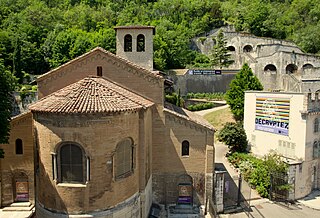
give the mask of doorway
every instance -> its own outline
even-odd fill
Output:
[[[29,188],[28,177],[25,173],[21,172],[17,175],[15,175],[14,180],[14,201],[17,202],[28,202],[29,200]]]

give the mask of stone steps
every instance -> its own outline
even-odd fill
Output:
[[[17,203],[13,203],[9,206],[2,209],[2,211],[28,211],[32,211],[34,209],[34,205],[33,205],[29,202],[15,202]]]

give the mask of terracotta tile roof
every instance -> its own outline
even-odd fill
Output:
[[[37,102],[29,106],[30,111],[57,113],[105,113],[126,111],[135,110],[152,106],[154,103],[122,87],[117,84],[102,77],[90,76],[63,88],[43,98]]]
[[[214,131],[214,127],[206,120],[201,116],[195,113],[182,108],[176,106],[172,104],[166,102],[164,105],[164,111],[170,113],[179,117],[186,120],[202,126],[210,130]]]

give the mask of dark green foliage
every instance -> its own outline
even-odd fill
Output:
[[[241,121],[243,120],[244,112],[244,91],[249,90],[263,90],[263,86],[262,85],[258,79],[253,73],[251,69],[248,64],[244,64],[242,68],[235,78],[231,81],[229,90],[226,93],[226,101],[230,108],[236,120]]]
[[[154,66],[160,70],[190,66],[202,68],[206,68],[211,66],[209,58],[190,49],[190,40],[194,37],[226,24],[233,24],[237,30],[250,32],[259,36],[272,37],[293,40],[307,52],[318,53],[320,50],[318,32],[320,21],[320,0],[265,1],[261,0],[243,0],[239,1],[229,0],[224,1],[212,0],[128,0],[124,1],[82,0],[5,0],[0,2],[0,53],[6,68],[12,72],[15,71],[20,80],[21,72],[32,74],[41,74],[89,50],[94,47],[99,46],[111,51],[115,52],[115,32],[112,27],[119,25],[156,25],[156,34],[154,38]],[[218,65],[225,66],[228,62],[218,60]],[[225,49],[222,45],[223,51],[217,52],[226,55]],[[223,42],[217,38],[217,42]]]
[[[236,152],[242,152],[246,151],[246,150],[248,143],[245,131],[241,123],[240,122],[234,123],[227,122],[224,126],[219,132],[217,136],[218,140],[225,143],[228,146],[231,153]]]
[[[221,70],[221,68],[230,66],[233,62],[233,60],[231,60],[231,55],[228,50],[226,45],[226,41],[224,38],[224,36],[222,30],[219,30],[219,31],[215,39],[214,38],[215,43],[213,47],[209,56],[210,62],[213,68],[214,67],[219,67]]]
[[[229,154],[228,158],[229,162],[237,168],[239,168],[245,180],[249,182],[249,184],[256,188],[259,194],[263,197],[269,197],[270,181],[271,181],[270,176],[275,173],[280,174],[287,174],[288,165],[282,161],[280,156],[273,152],[266,155],[261,159],[255,157],[251,155],[246,153],[241,153],[236,152]],[[287,189],[291,189],[290,185],[284,185],[276,188]]]
[[[214,107],[214,103],[210,102],[206,102],[208,103],[200,103],[192,105],[189,105],[187,108],[188,110],[193,111],[198,111],[212,108]]]
[[[199,99],[216,100],[224,100],[225,93],[219,92],[215,92],[217,93],[188,93],[187,95],[187,99]]]
[[[3,64],[3,62],[0,58],[0,143],[3,144],[8,143],[10,131],[10,121],[12,109],[12,93],[14,90],[16,82],[16,78],[6,69],[5,68]],[[3,157],[3,152],[4,151],[0,150],[0,158]]]
[[[168,102],[177,106],[182,107],[184,106],[184,101],[182,97],[181,98],[180,94],[178,94],[174,92],[170,94],[166,94],[165,99]]]
[[[121,25],[154,25],[157,29],[154,38],[154,64],[157,69],[164,70],[171,68],[183,68],[189,64],[196,63],[200,66],[206,63],[205,57],[190,49],[190,40],[197,35],[222,25],[222,16],[220,0],[170,0],[153,1],[141,0],[115,1],[93,0],[30,0],[26,1],[20,0],[0,1],[0,51],[6,67],[17,75],[21,81],[22,72],[33,74],[41,74],[70,60],[97,46],[102,47],[108,51],[115,52],[115,32],[113,27]]]

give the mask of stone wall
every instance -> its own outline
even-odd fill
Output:
[[[130,61],[149,70],[153,71],[153,43],[154,27],[142,27],[138,28],[116,27],[117,36],[116,39],[117,55]],[[125,52],[124,49],[124,38],[126,34],[130,34],[132,37],[132,51],[130,52]],[[145,38],[145,51],[141,52],[137,52],[137,36],[139,35],[142,34]]]
[[[38,78],[38,95],[39,99],[68,85],[76,82],[84,78],[89,75],[97,75],[97,67],[102,66],[102,76],[127,88],[134,91],[140,95],[149,99],[151,99],[156,103],[163,104],[164,80],[148,71],[139,67],[136,65],[129,64],[128,61],[103,50],[100,48],[96,48],[96,49],[77,58],[45,74]]]
[[[4,151],[4,159],[0,158],[1,176],[1,198],[2,206],[7,206],[15,201],[16,191],[16,180],[27,179],[28,183],[29,193],[29,201],[33,204],[35,200],[34,191],[34,158],[32,117],[32,115],[29,111],[29,113],[22,114],[17,117],[13,118],[10,124],[11,129],[9,141],[9,144],[1,144],[0,146]],[[23,154],[16,154],[16,140],[21,138],[22,142]]]
[[[61,213],[76,214],[86,213],[94,211],[103,211],[114,207],[139,191],[139,185],[140,159],[138,154],[141,150],[140,146],[139,129],[139,117],[141,117],[138,112],[122,112],[124,113],[109,115],[66,115],[62,116],[51,114],[52,115],[35,114],[35,125],[37,132],[37,137],[40,157],[39,168],[38,201],[47,209]],[[60,143],[66,141],[77,143],[84,149],[85,155],[90,158],[90,180],[83,184],[78,184],[60,183],[58,179],[53,179],[52,158],[52,154],[57,153],[57,147]],[[123,139],[128,137],[132,138],[135,146],[134,159],[134,168],[132,174],[124,178],[115,178],[114,173],[114,168],[116,165],[113,158],[117,144]],[[142,133],[146,135],[151,134],[151,128]]]
[[[303,53],[299,47],[293,43],[288,41],[269,38],[257,37],[249,34],[239,33],[235,32],[232,28],[223,28],[228,47],[232,47],[234,51],[229,51],[234,62],[228,69],[240,69],[244,63],[248,63],[263,85],[265,90],[281,90],[288,91],[305,92],[309,90],[314,91],[320,83],[319,79],[310,80],[311,75],[306,75],[311,72],[303,72],[307,68],[312,68],[315,73],[312,74],[320,75],[320,70],[317,68],[320,67],[320,59],[317,55]],[[219,31],[215,30],[205,36],[199,37],[194,39],[194,48],[205,54],[209,54],[214,44],[214,38]],[[296,68],[292,71],[288,71],[288,66],[290,69],[290,65]],[[271,65],[276,69],[271,71],[268,68]],[[308,81],[302,82],[308,77]],[[292,74],[289,76],[285,75],[287,74]]]
[[[230,82],[234,78],[236,74],[224,74],[220,75],[183,75],[171,76],[174,82],[174,88],[177,93],[180,88],[180,91],[181,95],[185,96],[186,94],[190,92],[197,93],[204,93],[221,92],[225,92],[228,90]]]
[[[127,199],[125,201],[121,202],[114,207],[104,211],[95,212],[80,214],[67,214],[56,213],[56,212],[46,209],[43,205],[39,204],[40,203],[36,204],[36,215],[37,217],[46,218],[70,218],[68,217],[77,218],[130,218],[134,218],[141,217],[140,210],[140,198],[139,193],[137,193],[132,196],[131,196]]]
[[[193,203],[199,205],[204,204],[206,196],[206,188],[212,188],[206,184],[206,173],[210,171],[211,172],[214,167],[214,149],[207,149],[207,146],[213,147],[213,132],[200,125],[178,117],[169,113],[165,113],[164,121],[165,125],[162,130],[162,135],[156,136],[155,140],[163,142],[158,146],[153,147],[154,158],[153,161],[153,200],[158,203],[165,204],[173,204],[177,202],[178,196],[178,184],[180,176],[191,176],[193,183]],[[186,139],[190,144],[188,156],[182,156],[182,143]]]

